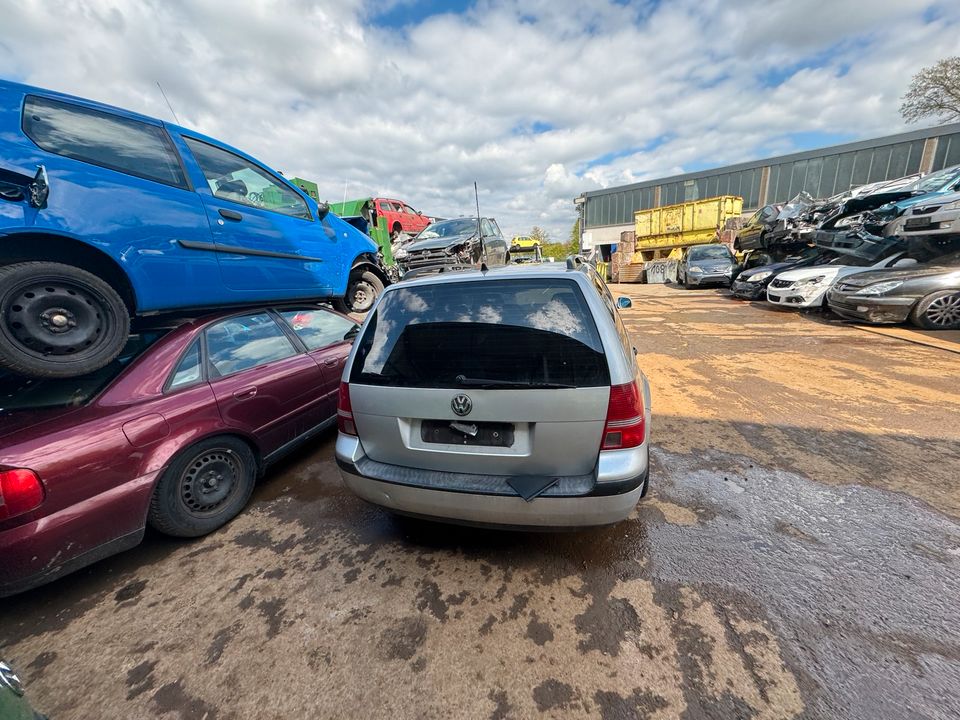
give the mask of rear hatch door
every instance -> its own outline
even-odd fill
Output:
[[[582,475],[594,471],[609,400],[609,370],[596,326],[577,283],[570,279],[528,278],[417,284],[385,294],[359,341],[349,374],[352,411],[366,455],[378,462],[429,470],[492,475]]]

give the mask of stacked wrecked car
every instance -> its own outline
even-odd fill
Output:
[[[745,222],[735,241],[735,248],[744,254],[740,272],[731,286],[734,296],[799,309],[829,307],[843,317],[871,323],[911,322],[926,329],[960,329],[960,166],[953,166],[921,177],[916,175],[861,187],[822,201],[802,192],[788,203],[765,205]]]

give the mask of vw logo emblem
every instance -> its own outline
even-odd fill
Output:
[[[472,400],[465,394],[458,394],[452,399],[451,404],[452,409],[457,415],[462,416],[468,415],[472,409]]]

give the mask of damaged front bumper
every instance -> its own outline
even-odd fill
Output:
[[[861,226],[840,229],[820,230],[816,232],[815,241],[817,246],[841,254],[859,258],[869,261],[878,261],[899,249],[903,243],[900,237],[892,236],[882,236],[875,234]]]
[[[827,301],[831,311],[844,318],[874,324],[893,324],[906,322],[918,298],[906,297],[894,297],[858,296],[854,294],[832,290],[827,293]]]
[[[731,290],[733,295],[739,298],[750,300],[759,300],[764,298],[766,293],[766,284],[762,282],[751,282],[736,280],[731,286]]]

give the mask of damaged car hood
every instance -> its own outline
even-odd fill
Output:
[[[402,247],[407,253],[427,250],[434,250],[441,249],[462,244],[475,239],[477,234],[475,233],[446,237],[433,238],[415,241]]]
[[[905,280],[942,275],[956,274],[960,278],[960,266],[946,266],[942,265],[936,266],[929,266],[882,270],[874,270],[855,274],[845,280],[845,284],[855,287],[862,287],[879,282],[891,280]]]

